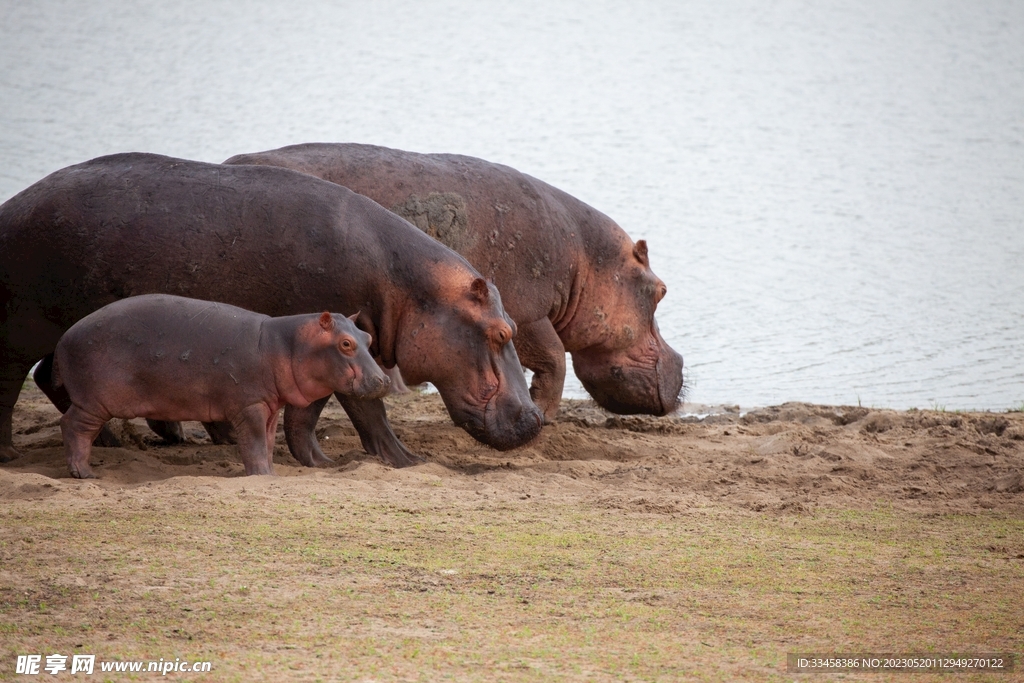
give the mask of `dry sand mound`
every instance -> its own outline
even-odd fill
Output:
[[[791,403],[746,413],[723,413],[703,419],[611,416],[589,401],[565,400],[559,419],[526,448],[508,453],[493,452],[451,424],[437,395],[412,394],[389,399],[391,419],[398,436],[427,462],[406,470],[392,470],[362,451],[355,431],[338,405],[332,402],[319,423],[318,433],[326,453],[338,463],[321,471],[302,467],[289,455],[279,431],[275,465],[277,475],[296,479],[293,491],[325,485],[325,481],[373,482],[375,486],[425,479],[443,483],[447,500],[484,495],[502,498],[542,495],[551,501],[583,499],[610,507],[669,513],[714,502],[754,510],[799,510],[817,507],[864,507],[883,503],[923,512],[1022,508],[1024,497],[1024,413],[952,413],[932,411],[897,411]],[[91,496],[103,491],[167,482],[167,495],[175,496],[175,477],[202,478],[203,487],[226,485],[244,472],[234,447],[212,446],[198,422],[186,425],[189,444],[166,446],[140,420],[112,422],[126,446],[94,450],[93,465],[100,478],[87,483],[69,479],[62,452],[57,412],[30,382],[15,411],[15,444],[25,456],[0,468],[0,499],[22,499]],[[268,485],[248,479],[237,486],[260,487]]]

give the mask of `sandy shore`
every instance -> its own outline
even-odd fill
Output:
[[[437,395],[414,394],[387,399],[395,431],[426,463],[398,471],[361,452],[357,435],[334,401],[317,427],[325,451],[338,464],[317,470],[300,467],[289,455],[279,432],[274,477],[245,477],[234,447],[212,446],[197,422],[185,427],[191,443],[166,447],[139,421],[113,424],[127,446],[93,451],[94,481],[70,480],[63,459],[57,412],[30,382],[15,410],[15,444],[25,456],[0,468],[0,679],[12,678],[17,654],[92,652],[102,659],[189,658],[214,662],[211,675],[169,675],[170,680],[786,680],[786,652],[1019,651],[1024,647],[1024,414],[883,410],[798,404],[697,418],[612,417],[588,401],[564,401],[559,419],[527,448],[505,454],[488,449],[451,424]]]
[[[450,422],[437,395],[410,394],[388,399],[390,417],[398,436],[427,462],[409,471],[429,472],[445,481],[453,496],[475,495],[482,485],[495,495],[515,497],[534,487],[553,499],[601,501],[610,506],[668,512],[714,504],[758,511],[812,509],[819,506],[865,507],[880,503],[926,512],[1024,509],[1024,414],[881,410],[792,403],[742,414],[725,412],[704,419],[613,416],[589,401],[565,400],[557,422],[526,448],[502,454],[478,443]],[[93,465],[100,479],[85,483],[69,479],[63,458],[57,412],[30,382],[17,405],[14,425],[15,445],[25,456],[0,468],[0,497],[7,499],[44,499],[60,493],[95,492],[163,481],[174,477],[229,478],[243,474],[235,448],[213,446],[199,423],[186,424],[190,444],[167,447],[140,421],[110,423],[127,447],[94,450]],[[274,463],[278,477],[404,480],[410,473],[392,470],[362,451],[357,436],[337,402],[331,401],[316,430],[325,451],[338,465],[320,470],[304,468],[288,455],[280,426]]]

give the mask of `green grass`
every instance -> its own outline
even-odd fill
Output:
[[[582,680],[793,680],[785,671],[787,652],[873,652],[1020,651],[1024,630],[1024,561],[1011,556],[1024,542],[1024,521],[1005,513],[924,517],[891,509],[832,511],[802,516],[756,515],[725,510],[669,517],[577,506],[543,506],[539,503],[414,508],[348,499],[341,493],[337,498],[196,500],[185,506],[120,504],[110,499],[82,504],[73,515],[38,504],[8,505],[0,513],[0,559],[13,583],[0,585],[0,678],[12,679],[15,654],[94,653],[98,658],[211,660],[215,670],[208,680]],[[874,673],[871,680],[899,680]]]

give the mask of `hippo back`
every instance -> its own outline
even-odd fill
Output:
[[[415,241],[417,250],[438,261],[463,259],[418,233],[373,202],[342,187],[281,168],[227,167],[148,154],[124,154],[98,158],[54,173],[7,202],[0,210],[0,286],[7,300],[18,300],[20,307],[35,307],[40,315],[63,330],[95,309],[121,298],[148,293],[164,293],[220,301],[273,316],[318,310],[342,299],[347,305],[334,308],[351,314],[372,297],[377,278],[339,277],[345,263],[390,263],[395,285],[423,290],[422,274],[388,259],[386,243]]]

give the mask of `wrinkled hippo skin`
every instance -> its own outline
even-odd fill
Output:
[[[519,327],[515,342],[523,365],[535,371],[530,393],[549,421],[557,412],[565,375],[565,351],[572,353],[574,370],[588,392],[606,409],[618,413],[666,414],[676,409],[683,384],[683,358],[666,344],[653,317],[658,302],[666,295],[666,286],[650,269],[646,243],[632,241],[613,220],[564,192],[509,167],[459,155],[414,153],[360,144],[311,143],[229,158],[225,163],[274,165],[307,173],[344,186],[377,201],[459,253],[499,287],[507,311]]]
[[[162,294],[150,294],[118,300],[79,320],[62,336],[54,352],[53,386],[65,388],[71,404],[60,420],[70,474],[78,479],[94,477],[89,461],[93,440],[106,422],[115,417],[129,419],[137,417],[172,422],[187,420],[227,422],[232,426],[247,475],[273,473],[273,453],[279,410],[283,404],[305,407],[336,392],[360,399],[380,398],[388,392],[389,380],[369,353],[370,335],[357,329],[353,320],[327,312],[274,318],[224,304]]]
[[[373,337],[371,352],[386,368],[400,364],[407,379],[435,383],[454,421],[482,442],[502,450],[522,446],[540,433],[542,415],[531,400],[511,338],[513,323],[503,309],[499,295],[465,259],[365,197],[337,185],[281,168],[208,164],[134,152],[103,157],[56,172],[0,205],[0,460],[16,457],[11,434],[12,410],[31,364],[50,355],[62,333],[78,320],[115,300],[146,293],[166,293],[226,303],[274,317],[326,310],[357,315],[358,326]],[[367,450],[397,467],[418,461],[392,433],[382,400],[338,396]],[[312,431],[324,399],[304,409],[286,407],[285,424],[304,431],[296,457],[306,465],[330,462],[319,449]],[[39,386],[60,406],[61,395],[44,376]]]

